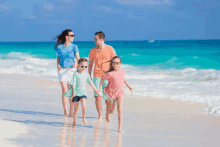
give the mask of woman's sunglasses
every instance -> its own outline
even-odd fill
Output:
[[[83,67],[87,68],[87,66],[80,66],[81,68],[85,68]]]
[[[75,37],[75,35],[66,35],[68,36]]]

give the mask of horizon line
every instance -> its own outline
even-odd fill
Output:
[[[178,40],[170,39],[166,39],[158,40],[151,39],[147,40],[105,40],[105,42],[109,42],[120,41],[196,41],[205,40],[203,41],[212,40],[220,40],[220,39],[176,39]],[[4,42],[57,42],[55,41],[0,41],[1,43]],[[78,40],[76,41],[72,41],[75,42],[95,42],[93,40],[91,41],[86,41]]]

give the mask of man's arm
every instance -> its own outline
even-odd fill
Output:
[[[115,55],[116,57],[116,52],[114,48],[112,46],[112,59]]]
[[[93,65],[93,60],[90,60],[89,63],[88,68],[88,72],[90,76],[91,80],[92,78],[91,74]]]

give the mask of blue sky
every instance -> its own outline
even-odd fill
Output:
[[[157,40],[202,39],[220,39],[220,21],[219,17],[220,11],[220,0],[0,0],[0,33],[1,31],[0,41],[52,41],[55,36],[61,33],[62,30],[71,28],[76,35],[75,41],[92,41],[94,37],[94,32],[102,30],[106,35],[106,40]]]

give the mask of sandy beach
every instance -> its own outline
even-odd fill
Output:
[[[156,146],[175,147],[179,146],[196,147],[217,147],[219,142],[220,128],[220,117],[202,113],[205,106],[196,103],[178,102],[174,100],[166,99],[157,99],[141,96],[130,95],[125,94],[124,103],[123,133],[117,133],[118,122],[117,117],[117,110],[111,117],[111,121],[109,124],[105,122],[105,104],[102,100],[103,107],[102,111],[104,115],[103,121],[99,123],[95,120],[98,115],[95,107],[95,103],[92,89],[88,86],[87,116],[88,126],[81,124],[81,106],[78,113],[77,126],[74,130],[72,127],[73,118],[64,117],[61,99],[61,90],[58,82],[41,79],[35,77],[12,74],[1,74],[0,75],[1,82],[0,83],[0,126],[1,130],[0,135],[0,146],[25,146],[32,147],[77,146],[81,146],[90,147],[95,146],[99,147],[108,146],[124,147],[143,146],[158,147]]]

